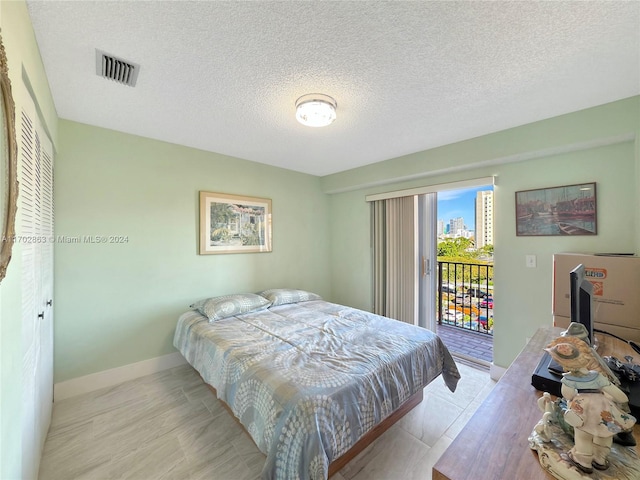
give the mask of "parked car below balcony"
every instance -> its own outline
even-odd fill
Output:
[[[493,326],[493,316],[488,317],[482,315],[477,318],[479,324],[484,330],[489,331]]]
[[[443,284],[441,288],[441,291],[445,293],[449,293],[454,294],[456,293],[456,289],[455,285],[451,284]]]
[[[479,304],[479,307],[484,308],[494,309],[493,302],[493,298],[489,297],[488,298],[484,298]]]
[[[488,296],[489,294],[486,292],[478,288],[469,288],[467,291],[467,295],[477,298],[483,298]]]
[[[451,302],[458,304],[469,304],[470,302],[470,297],[466,295],[459,294],[454,297],[455,298],[450,299]]]
[[[462,312],[455,310],[450,309],[443,312],[442,318],[447,321],[454,322],[462,322],[464,319],[464,315]]]

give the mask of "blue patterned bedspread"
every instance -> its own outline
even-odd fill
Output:
[[[249,433],[260,450],[268,456],[261,477],[267,480],[327,479],[329,463],[341,456],[366,433],[383,420],[411,396],[441,374],[449,390],[454,391],[460,376],[452,357],[440,338],[428,330],[348,307],[323,301],[309,301],[275,307],[209,323],[207,319],[194,310],[180,316],[175,334],[174,345],[186,359],[217,392],[218,397],[227,404]]]

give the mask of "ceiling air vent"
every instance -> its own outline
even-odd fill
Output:
[[[96,71],[97,75],[117,82],[129,86],[135,86],[140,67],[139,65],[129,61],[121,59],[100,50],[96,49]]]

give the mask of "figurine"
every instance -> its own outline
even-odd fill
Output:
[[[554,403],[549,393],[545,392],[542,397],[539,398],[537,402],[538,408],[543,412],[543,416],[534,428],[534,430],[544,442],[550,442],[552,438],[553,434],[550,427],[553,425],[554,415]]]
[[[548,345],[547,348],[554,346],[558,343],[568,341],[575,344],[574,341],[577,338],[590,345],[587,329],[584,325],[576,322],[571,322],[566,331],[562,332],[561,337],[559,337]],[[610,382],[619,387],[621,384],[618,378],[596,351],[595,348],[589,348],[589,363],[585,367],[589,370],[597,370],[610,380]]]
[[[563,375],[561,391],[569,406],[563,419],[574,428],[574,446],[563,457],[583,472],[592,473],[593,469],[606,470],[609,466],[608,456],[611,449],[612,439],[615,434],[632,428],[636,420],[633,416],[620,410],[616,403],[622,404],[628,402],[626,395],[606,377],[597,371],[585,368],[594,360],[591,349],[585,342],[577,338],[564,337],[553,342],[545,350],[568,372]]]
[[[589,359],[587,364],[584,367],[588,370],[594,370],[599,372],[605,376],[611,383],[618,387],[622,387],[619,379],[604,360],[593,348],[589,348],[588,354],[585,352]],[[556,339],[547,346],[548,349],[559,343],[568,342],[577,345],[582,345],[576,343],[578,338],[589,346],[589,340],[587,330],[583,324],[572,322],[566,330]],[[632,429],[620,432],[613,437],[613,441],[624,446],[635,446],[636,444]],[[624,413],[630,413],[630,405],[626,402],[617,405],[620,410]],[[569,434],[573,437],[573,428],[560,419],[560,423]],[[561,407],[567,402],[560,400],[559,406]]]

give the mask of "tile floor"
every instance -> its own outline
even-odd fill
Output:
[[[55,403],[51,427],[45,445],[39,475],[40,480],[107,480],[115,479],[152,480],[257,480],[265,459],[246,434],[208,389],[190,366],[181,366],[172,369]],[[431,479],[431,468],[495,384],[487,372],[459,363],[462,378],[454,395],[447,390],[442,379],[438,378],[425,388],[424,401],[373,443],[332,478],[336,480],[354,480]]]

